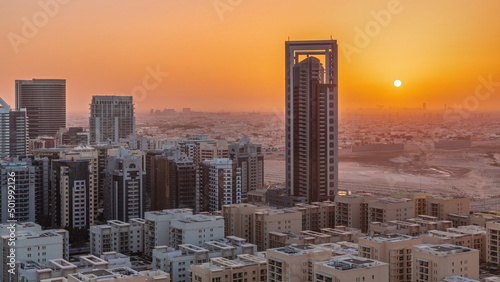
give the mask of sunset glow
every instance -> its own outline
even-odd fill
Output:
[[[48,14],[36,1],[2,1],[0,24],[3,38],[0,42],[0,91],[7,103],[14,104],[14,79],[67,78],[68,112],[82,112],[82,105],[89,105],[92,95],[103,94],[134,95],[137,112],[164,107],[179,109],[187,107],[202,111],[282,111],[284,106],[284,69],[283,50],[285,40],[336,39],[339,43],[339,103],[341,109],[378,106],[418,107],[424,100],[430,109],[442,108],[444,104],[459,104],[481,84],[480,79],[500,82],[500,54],[498,50],[500,43],[498,17],[500,2],[493,0],[482,1],[480,5],[466,0],[378,1],[322,1],[305,9],[302,1],[190,1],[156,0],[62,1],[45,22],[42,13]],[[394,86],[387,83],[397,77],[402,80],[411,76],[411,84],[405,85],[405,97],[394,99]],[[481,111],[498,108],[500,95],[491,95],[488,102],[480,105]],[[161,75],[151,76],[151,70],[159,71]]]

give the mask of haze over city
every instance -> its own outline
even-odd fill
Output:
[[[308,7],[301,1],[202,1],[188,2],[148,0],[144,1],[121,0],[62,1],[54,15],[36,18],[45,10],[35,1],[1,1],[0,33],[4,35],[0,43],[2,67],[0,71],[0,93],[13,93],[15,79],[50,78],[67,78],[68,113],[87,112],[91,96],[100,94],[137,95],[136,108],[138,113],[165,107],[178,109],[189,107],[199,111],[282,111],[284,82],[283,41],[334,37],[339,43],[339,98],[340,110],[381,105],[388,107],[420,107],[425,101],[428,109],[442,109],[444,105],[462,107],[466,98],[474,94],[481,78],[495,82],[492,87],[498,88],[500,55],[497,50],[500,45],[500,26],[497,19],[500,3],[494,0],[481,1],[481,5],[470,1],[408,1],[318,1]],[[143,85],[143,79],[150,73],[147,68],[159,69],[162,74],[168,74],[150,82],[152,86],[146,95],[134,88]],[[491,95],[487,101],[478,104],[478,110],[494,110],[500,102],[499,95]],[[393,81],[398,79],[403,82],[402,87],[394,88]],[[14,103],[13,95],[6,95],[5,100],[10,104]]]

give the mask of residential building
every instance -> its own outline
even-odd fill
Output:
[[[340,225],[349,227],[359,229],[365,234],[368,230],[368,203],[377,199],[378,197],[368,193],[359,193],[361,194],[344,195],[340,196],[336,196],[335,201],[336,208],[335,215],[336,218],[335,225]]]
[[[446,244],[438,245],[423,244],[419,245],[413,246],[413,271],[412,273],[414,282],[433,281],[442,281],[445,277],[452,276],[459,276],[479,280],[479,251],[477,250],[459,246]]]
[[[29,133],[28,118],[26,109],[22,108],[18,110],[12,110],[8,104],[1,98],[0,99],[0,157],[5,156],[13,157],[26,155],[28,153],[29,139]]]
[[[330,260],[316,263],[314,265],[314,279],[310,281],[325,282],[329,281],[333,282],[350,281],[374,281],[372,282],[386,281],[389,274],[389,268],[387,263],[381,262],[376,260],[368,259],[351,255],[345,255],[341,256],[337,256]]]
[[[486,223],[487,237],[486,243],[487,257],[487,263],[493,267],[500,268],[500,221],[490,222]]]
[[[146,212],[144,218],[146,222],[145,247],[145,254],[151,256],[153,249],[157,246],[170,246],[170,236],[165,236],[170,233],[171,221],[174,219],[180,219],[184,218],[193,214],[192,209],[171,209],[169,210],[164,210],[158,211]]]
[[[337,42],[333,40],[326,40],[322,41],[287,41],[285,45],[286,50],[285,59],[286,125],[286,185],[294,196],[306,197],[308,203],[329,200],[333,200],[338,188],[338,98],[337,89],[338,79]],[[320,62],[320,57],[324,60],[325,66]]]
[[[264,185],[264,155],[262,149],[262,145],[258,144],[254,144],[250,142],[250,138],[245,137],[240,139],[239,143],[229,145],[228,149],[229,153],[229,158],[235,162],[241,168],[242,196],[243,200],[247,198],[247,193],[260,188]]]
[[[450,213],[463,213],[468,214],[470,211],[470,199],[465,197],[455,196],[449,196],[433,195],[431,196],[427,196],[427,215],[436,217],[442,220],[447,219],[447,215]]]
[[[361,257],[372,259],[388,263],[389,265],[389,273],[388,277],[390,282],[399,281],[412,281],[412,246],[422,244],[422,240],[418,238],[406,235],[394,234],[384,234],[382,235],[378,235],[359,238],[358,243],[359,247],[358,249],[360,258]]]
[[[192,281],[201,282],[224,281],[259,281],[263,282],[267,281],[267,259],[252,255],[245,254],[243,255],[238,255],[238,259],[228,259],[219,257],[217,258],[211,258],[209,262],[191,266],[191,273]]]
[[[121,253],[125,252],[138,253],[144,252],[145,241],[146,223],[145,219],[135,218],[126,223],[118,220],[110,220],[106,222],[108,224],[91,226],[90,229],[90,252],[95,255],[101,255],[107,252],[117,252]]]

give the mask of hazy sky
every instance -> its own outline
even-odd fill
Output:
[[[423,101],[430,108],[442,108],[444,104],[468,107],[472,109],[494,109],[500,107],[500,0],[473,1],[469,0],[357,0],[353,1],[339,0],[316,1],[282,0],[58,0],[22,1],[0,0],[0,96],[14,107],[14,79],[67,78],[68,112],[87,112],[92,94],[134,95],[137,110],[190,107],[194,110],[257,111],[284,110],[284,40],[337,39],[339,43],[339,99],[341,108],[389,106],[420,107]],[[400,79],[404,84],[399,88],[392,86],[395,79]],[[481,78],[492,83],[480,83]]]

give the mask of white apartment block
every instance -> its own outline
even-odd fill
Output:
[[[162,270],[170,274],[173,281],[184,282],[190,281],[189,277],[190,265],[208,262],[210,258],[220,257],[228,259],[234,259],[241,254],[252,254],[256,253],[257,249],[255,245],[247,243],[245,239],[230,236],[225,239],[215,241],[205,242],[203,247],[190,244],[185,244],[181,245],[176,249],[170,248],[166,246],[158,246],[153,250],[152,259],[152,264],[153,268]]]
[[[146,224],[146,220],[138,218],[130,219],[128,223],[116,220],[110,220],[104,225],[90,226],[90,243],[91,253],[95,255],[100,255],[106,252],[114,251],[115,252],[130,252],[135,253],[144,251]]]
[[[18,263],[24,263],[30,261],[41,263],[47,262],[53,259],[68,258],[69,254],[68,241],[69,238],[68,231],[64,230],[47,230],[43,231],[39,230],[24,230],[16,232],[15,241],[15,261]],[[3,269],[2,273],[3,277],[3,281],[9,281],[10,276],[8,272],[9,268],[8,263],[12,262],[8,257],[10,248],[12,248],[9,244],[10,235],[2,235],[1,238],[2,256],[0,256],[0,263]]]
[[[474,249],[448,244],[438,245],[422,244],[413,247],[413,271],[412,276],[414,282],[435,281],[442,281],[445,277],[452,276],[459,276],[479,280],[479,251]]]
[[[181,219],[173,219],[170,224],[169,241],[169,246],[176,249],[179,245],[186,244],[191,244],[200,246],[206,242],[224,238],[224,218],[221,216],[210,216],[198,214],[199,215],[191,215]]]
[[[157,246],[170,246],[170,238],[169,234],[170,230],[170,224],[173,219],[181,219],[193,214],[193,211],[190,209],[169,209],[171,210],[166,210],[147,212],[145,214],[146,227],[145,234],[145,253],[150,256],[153,250]]]
[[[387,281],[387,277],[389,276],[389,267],[387,263],[351,255],[346,255],[342,256],[337,256],[330,260],[322,262],[318,262],[314,264],[314,279],[311,281],[320,282],[333,282],[356,281],[363,281],[367,282],[371,281],[376,282],[383,281]]]

